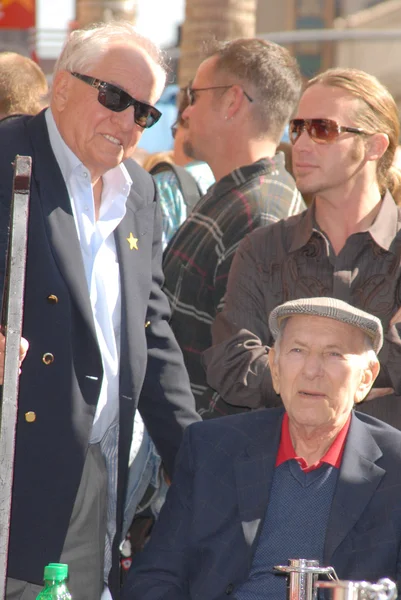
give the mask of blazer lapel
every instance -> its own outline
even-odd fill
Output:
[[[33,154],[34,176],[51,246],[53,250],[55,259],[73,299],[81,312],[85,321],[95,340],[96,335],[93,317],[80,247],[69,197],[65,183],[59,167],[51,148],[44,116],[44,111],[39,116],[29,122],[27,126],[30,137],[34,142],[32,146],[34,150]]]
[[[121,373],[123,389],[130,390],[130,394],[139,395],[139,388],[136,389],[137,383],[142,381],[140,374],[143,370],[143,365],[139,360],[138,350],[141,346],[138,342],[139,331],[144,335],[145,329],[145,314],[141,323],[141,314],[146,308],[140,300],[141,291],[140,286],[141,277],[144,270],[151,268],[148,261],[142,252],[142,236],[146,227],[141,218],[142,210],[133,210],[132,202],[127,203],[127,213],[115,231],[114,235],[115,239],[120,271],[121,291],[121,299],[122,303],[121,310],[122,317],[121,328],[121,355],[126,354],[130,359],[127,363],[134,366],[132,374],[128,368],[125,373]],[[137,336],[132,336],[132,332],[137,332]],[[141,358],[145,360],[145,355]]]
[[[334,497],[328,524],[324,553],[324,564],[329,565],[334,552],[356,524],[372,497],[386,471],[374,463],[383,455],[381,451],[365,424],[353,414]]]
[[[235,466],[235,471],[239,512],[245,540],[248,547],[252,548],[251,557],[255,546],[268,503],[270,489],[274,473],[275,462],[281,431],[282,412],[279,413],[276,419],[272,420],[269,415],[270,411],[266,411],[265,419],[261,418],[259,425],[259,433],[255,431],[254,439],[246,449],[242,455],[238,457]]]

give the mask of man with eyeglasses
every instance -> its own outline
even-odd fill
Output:
[[[399,137],[399,120],[397,106],[387,89],[374,77],[362,71],[351,69],[331,69],[312,79],[303,94],[295,117],[290,123],[290,137],[293,147],[293,166],[298,188],[314,198],[311,206],[302,214],[261,229],[247,237],[238,248],[230,273],[225,306],[213,325],[213,345],[204,355],[209,384],[220,393],[224,401],[236,406],[238,410],[278,405],[281,401],[273,391],[267,353],[273,340],[266,317],[280,302],[307,296],[333,296],[344,300],[380,318],[385,332],[384,343],[380,356],[382,371],[367,399],[356,407],[401,429],[401,268],[401,213],[395,202],[400,200],[401,174],[392,164]]]
[[[142,487],[140,476],[127,487],[129,457],[141,440],[135,427],[132,448],[133,422],[137,407],[162,458],[165,470],[171,478],[175,457],[186,425],[198,419],[182,356],[169,325],[169,302],[161,290],[161,219],[155,187],[150,175],[137,165],[131,165],[129,173],[121,163],[132,154],[145,128],[151,127],[162,115],[154,106],[165,84],[165,73],[159,50],[148,40],[139,35],[128,22],[112,22],[72,33],[56,64],[49,109],[32,118],[27,116],[3,125],[0,140],[1,273],[4,273],[5,250],[12,179],[12,162],[16,154],[32,156],[33,170],[32,177],[23,336],[31,343],[21,373],[7,586],[7,598],[35,598],[42,585],[43,567],[50,562],[66,562],[69,566],[69,588],[75,600],[97,600],[118,595],[120,582],[118,549],[122,536],[124,499]],[[152,459],[145,450],[143,469]]]
[[[283,153],[275,153],[286,126],[298,103],[301,87],[301,78],[298,65],[287,50],[276,44],[258,39],[239,39],[210,47],[208,57],[200,64],[191,86],[187,90],[189,105],[183,113],[184,149],[188,155],[208,163],[217,181],[201,199],[167,246],[164,255],[165,290],[172,308],[171,325],[183,353],[198,411],[206,419],[215,400],[214,391],[208,386],[200,355],[211,345],[211,325],[223,302],[229,269],[237,246],[245,235],[261,226],[299,212],[305,206],[293,179],[285,169]]]
[[[165,248],[174,234],[190,213],[200,198],[214,182],[214,176],[209,166],[204,162],[195,160],[186,154],[184,147],[186,124],[182,118],[182,114],[188,105],[188,99],[185,87],[180,93],[178,109],[176,122],[171,127],[172,136],[174,140],[173,153],[173,163],[172,167],[166,162],[159,163],[153,166],[150,171],[153,175],[158,190],[163,223],[163,248]]]

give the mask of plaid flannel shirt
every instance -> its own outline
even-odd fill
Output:
[[[298,213],[306,208],[293,179],[284,168],[284,155],[280,152],[272,159],[262,159],[250,165],[236,169],[211,187],[176,233],[165,250],[163,265],[165,276],[164,290],[171,304],[171,326],[183,353],[198,409],[207,404],[204,397],[216,393],[207,386],[205,372],[201,362],[201,353],[211,345],[211,326],[217,313],[222,308],[229,270],[235,252],[243,237],[257,228]]]

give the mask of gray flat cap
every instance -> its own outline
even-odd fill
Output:
[[[275,340],[278,334],[281,321],[286,318],[297,315],[310,315],[331,318],[358,328],[371,338],[374,351],[378,354],[383,344],[383,331],[380,319],[341,300],[328,297],[315,297],[292,300],[278,306],[270,313],[269,320],[269,327]]]

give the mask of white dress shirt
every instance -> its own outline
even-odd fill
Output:
[[[99,442],[113,423],[118,422],[119,410],[119,366],[121,313],[120,276],[114,236],[114,231],[124,217],[126,210],[126,202],[132,182],[124,166],[120,165],[106,172],[103,178],[103,189],[99,217],[96,222],[93,192],[89,171],[65,143],[57,128],[51,110],[48,109],[45,114],[52,149],[60,167],[69,195],[80,245],[99,346],[103,364],[103,378],[89,443]]]

